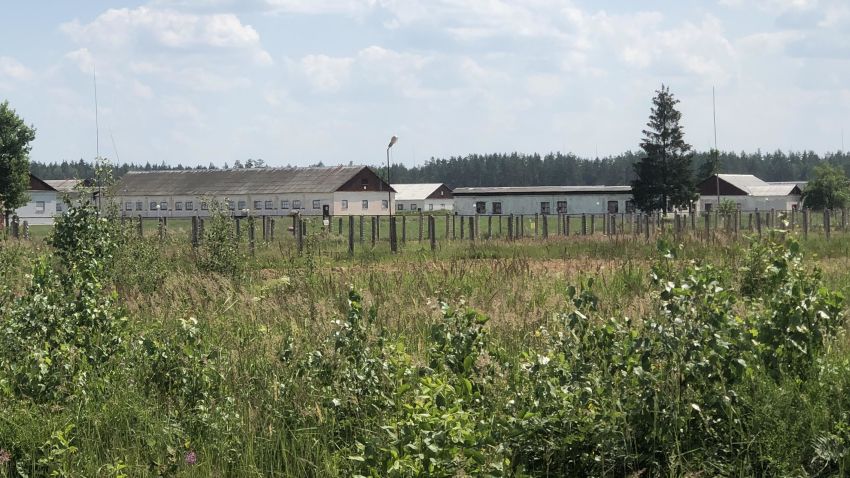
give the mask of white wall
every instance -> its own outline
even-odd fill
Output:
[[[437,199],[432,199],[408,201],[396,201],[397,204],[403,204],[404,208],[397,212],[417,212],[419,208],[424,212],[452,211],[454,208],[454,200],[451,198],[439,198]]]
[[[454,201],[455,212],[462,215],[476,215],[476,202],[481,201],[486,203],[486,214],[493,214],[492,202],[502,202],[502,215],[515,214],[531,215],[541,212],[541,202],[550,202],[550,214],[554,215],[558,214],[557,207],[558,201],[567,201],[567,214],[601,214],[607,212],[608,201],[618,201],[618,213],[626,213],[626,202],[632,199],[631,194],[615,194],[556,195],[511,195],[489,196],[455,196]]]
[[[339,192],[333,193],[265,194],[232,196],[225,199],[233,201],[236,214],[241,212],[240,202],[244,202],[245,208],[249,209],[251,215],[266,215],[285,216],[299,211],[302,215],[322,215],[324,205],[330,206],[330,215],[384,215],[389,213],[387,209],[382,208],[382,200],[387,200],[387,193],[379,192]],[[208,197],[188,196],[169,196],[124,196],[116,198],[120,205],[123,215],[136,217],[140,215],[144,217],[176,217],[207,216],[210,211],[201,209],[202,202],[212,200]],[[151,202],[161,203],[165,201],[167,208],[159,210],[149,208]],[[369,209],[362,209],[362,202],[365,199],[369,201]],[[348,200],[349,206],[347,210],[342,209],[342,200]],[[142,210],[136,210],[137,202],[141,202]],[[192,202],[192,209],[187,211],[187,203]],[[126,202],[130,202],[131,210],[127,211]],[[255,201],[260,201],[259,208],[255,208]],[[300,201],[300,208],[295,208],[296,201]],[[182,210],[177,210],[177,203],[181,203]],[[267,201],[271,201],[271,209],[267,208]],[[289,201],[285,209],[283,201]],[[317,205],[314,209],[314,201],[318,201]],[[226,198],[214,198],[221,201]]]
[[[335,216],[360,215],[389,215],[391,207],[395,207],[395,193],[391,193],[376,191],[362,192],[360,191],[344,192],[335,192],[333,196],[333,205],[331,214]],[[368,200],[368,208],[364,209],[362,206],[362,200]],[[382,201],[389,201],[389,207],[384,209]],[[343,201],[348,201],[348,208],[343,208]]]
[[[747,211],[753,211],[757,209],[761,211],[768,211],[772,209],[784,211],[791,210],[796,205],[800,204],[800,196],[728,196],[720,195],[721,202],[726,201],[730,201],[738,205],[740,210]],[[717,205],[717,196],[702,196],[697,202],[697,207],[698,211],[704,211],[706,204]]]
[[[31,225],[52,225],[54,222],[54,217],[57,213],[56,208],[57,203],[61,203],[61,199],[57,197],[56,191],[29,191],[30,201],[25,205],[15,210],[15,213],[19,218],[21,225],[25,220]],[[37,203],[44,202],[44,207],[43,212],[38,212]]]

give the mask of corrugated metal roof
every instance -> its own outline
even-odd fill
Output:
[[[76,188],[82,181],[75,179],[62,179],[60,180],[45,180],[45,182],[58,191],[63,192],[74,192]]]
[[[517,187],[473,187],[455,188],[452,193],[456,196],[467,195],[516,195],[531,194],[535,195],[548,194],[595,194],[618,193],[627,193],[631,192],[631,186],[607,186],[602,185],[598,186],[539,186]]]
[[[407,201],[424,200],[442,186],[444,183],[417,183],[413,184],[392,184],[392,188],[396,190],[396,201]]]
[[[323,193],[336,191],[365,167],[361,166],[338,166],[334,167],[234,169],[224,170],[202,170],[129,172],[122,179],[118,186],[118,195],[168,195],[221,196],[250,194]]]
[[[797,182],[779,182],[769,183],[762,180],[753,175],[741,174],[718,174],[719,178],[734,186],[752,196],[785,196],[790,195],[798,184]]]

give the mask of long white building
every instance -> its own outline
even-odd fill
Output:
[[[411,184],[391,184],[396,193],[396,210],[399,212],[412,212],[451,211],[454,207],[453,190],[443,183],[415,183]]]
[[[529,187],[477,187],[455,188],[453,192],[456,212],[462,215],[516,215],[545,214],[549,215],[562,214],[593,214],[634,212],[634,207],[630,186],[533,186]]]
[[[273,168],[129,172],[121,180],[114,193],[124,215],[150,217],[186,217],[208,215],[210,201],[224,201],[233,214],[246,215],[288,215],[296,213],[303,215],[388,215],[394,206],[395,191],[369,168],[362,166],[337,166],[339,167]]]

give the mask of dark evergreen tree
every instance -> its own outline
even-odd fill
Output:
[[[674,208],[688,207],[692,201],[696,199],[696,192],[693,179],[691,146],[684,141],[683,130],[679,123],[682,114],[675,108],[678,102],[663,83],[661,89],[656,91],[647,128],[643,130],[644,138],[640,145],[646,156],[634,164],[636,177],[632,182],[632,191],[636,205],[641,210],[650,212],[660,210],[665,213]]]

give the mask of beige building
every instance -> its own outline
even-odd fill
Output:
[[[630,186],[532,186],[528,187],[479,187],[457,188],[453,191],[456,213],[463,215],[479,215],[540,214],[550,215],[563,214],[580,214],[627,213],[635,211]]]
[[[705,179],[697,185],[700,196],[696,206],[699,211],[710,211],[716,206],[718,197],[718,187],[720,201],[731,201],[737,209],[745,211],[759,210],[763,211],[773,209],[783,211],[788,211],[798,208],[801,202],[802,190],[805,182],[766,182],[752,175],[746,174],[718,174]]]
[[[209,201],[224,201],[234,215],[281,216],[294,214],[339,216],[352,215],[388,215],[394,205],[395,191],[369,168],[364,166],[340,166],[336,167],[279,168],[129,172],[121,180],[113,193],[124,216],[161,217],[186,217],[209,215]]]
[[[454,202],[452,189],[442,183],[412,183],[410,184],[393,184],[392,186],[396,192],[396,210],[401,213],[404,212],[413,212],[450,211],[454,209]]]

